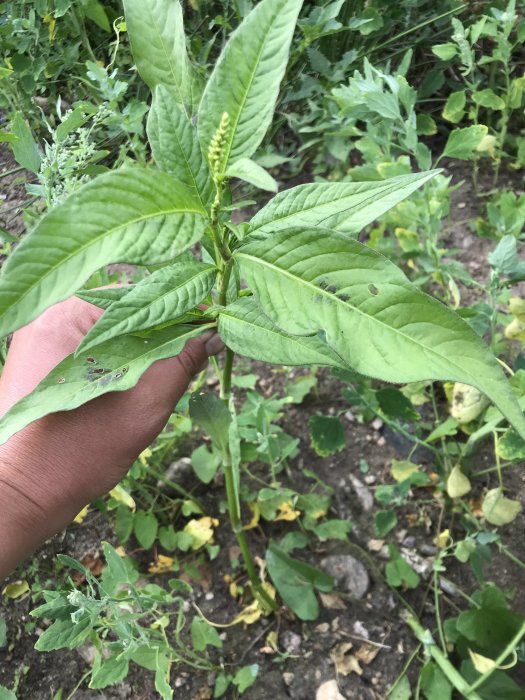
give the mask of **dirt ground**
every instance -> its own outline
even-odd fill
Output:
[[[341,395],[340,386],[326,371],[321,371],[317,390],[300,405],[293,405],[282,422],[285,430],[300,440],[300,454],[280,476],[282,484],[303,492],[312,486],[302,470],[312,470],[335,491],[330,517],[348,519],[354,524],[347,543],[338,542],[318,543],[297,554],[317,566],[328,557],[338,557],[349,565],[347,578],[336,586],[336,595],[323,599],[319,620],[304,624],[285,611],[275,618],[224,630],[224,648],[211,654],[213,660],[228,669],[241,665],[260,664],[258,680],[243,696],[247,700],[314,700],[323,684],[333,682],[334,694],[321,697],[337,700],[380,700],[403,671],[418,643],[402,619],[402,606],[381,578],[386,549],[375,552],[373,493],[379,484],[392,483],[389,468],[391,458],[406,459],[409,443],[377,424],[359,424]],[[134,666],[124,682],[102,691],[88,690],[84,685],[69,695],[88,668],[89,648],[38,654],[33,647],[40,629],[28,614],[36,605],[37,596],[14,600],[0,596],[0,617],[7,622],[7,644],[0,651],[0,685],[17,688],[18,700],[50,700],[63,688],[62,699],[89,700],[144,700],[156,697],[152,673]],[[240,609],[230,594],[223,576],[231,571],[230,556],[235,555],[234,542],[224,515],[216,510],[224,488],[219,478],[198,493],[208,514],[220,519],[216,540],[221,547],[219,557],[207,565],[203,581],[195,583],[195,601],[210,620],[223,623],[232,620]],[[117,543],[111,527],[103,515],[93,510],[82,525],[73,525],[49,542],[10,579],[27,578],[34,592],[54,586],[54,558],[59,552],[81,559],[99,554],[101,540]],[[423,515],[415,501],[399,512],[399,526],[388,535],[416,563],[427,582],[436,550],[432,541],[439,529],[440,511],[438,501],[427,503]],[[332,457],[322,459],[312,450],[308,436],[308,417],[317,411],[343,413],[348,449]],[[492,244],[476,238],[466,223],[451,227],[447,244],[459,250],[458,257],[479,281],[487,278],[486,254]],[[213,674],[178,667],[173,670],[171,678],[175,698],[183,700],[206,700],[212,697]],[[496,554],[486,573],[503,589],[516,591],[512,608],[525,613],[525,596],[521,570],[507,558]],[[7,210],[0,215],[0,225],[18,233],[24,227],[16,209],[24,199],[23,186],[15,186],[10,176],[1,181]],[[379,651],[371,661],[361,664],[361,672],[338,673],[332,657],[346,643],[346,654],[357,652],[365,641]],[[417,589],[402,594],[428,627],[435,628],[433,600],[424,584]],[[511,526],[500,530],[503,539],[517,557],[525,561],[525,515],[521,514]],[[463,221],[476,215],[478,206],[467,183],[455,193],[451,220]],[[269,395],[280,390],[284,374],[254,363],[253,369],[259,376],[258,389]],[[249,531],[254,552],[262,556],[268,538],[286,532],[285,526],[273,524]],[[525,498],[525,476],[518,467],[506,471],[505,481],[514,498]],[[466,566],[451,567],[446,575],[469,592],[475,584]],[[450,593],[451,606],[443,596],[443,614],[453,615],[453,606],[461,606],[461,600]],[[474,457],[477,470],[489,465],[490,453],[481,451]],[[276,632],[280,654],[272,652],[267,642],[268,632]],[[417,456],[430,473],[433,469],[431,455],[425,452]],[[4,147],[0,173],[12,167]],[[188,455],[192,445],[186,444],[172,460]],[[361,459],[368,461],[369,471],[363,475],[358,467]],[[489,475],[481,486],[494,487],[496,477]],[[166,576],[153,575],[150,580],[165,584]],[[513,678],[525,686],[525,676]],[[251,366],[242,359],[242,371]],[[223,697],[234,698],[231,690]],[[184,485],[192,489],[197,481]]]

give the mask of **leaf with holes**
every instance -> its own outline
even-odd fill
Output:
[[[93,354],[83,352],[76,357],[73,353],[59,363],[40,383],[33,391],[15,404],[0,420],[0,444],[30,423],[50,413],[73,409],[100,395],[113,391],[123,391],[134,387],[144,372],[156,361],[177,355],[182,351],[186,341],[199,335],[212,326],[208,324],[199,326],[180,325],[152,332],[145,338],[130,336],[123,336],[111,340],[99,346]]]
[[[333,229],[349,234],[357,234],[387,211],[398,204],[440,172],[435,170],[429,172],[405,175],[378,182],[318,183],[301,185],[284,191],[276,196],[250,220],[250,231],[270,235],[284,228],[299,227],[321,227]]]
[[[195,262],[190,264],[181,263],[159,269],[150,276],[145,278],[120,300],[114,302],[90,330],[77,348],[76,355],[115,337],[153,328],[181,316],[201,302],[209,293],[215,281],[217,271],[213,265]]]
[[[185,187],[159,171],[135,167],[127,167],[99,177],[72,194],[60,205],[50,211],[21,243],[5,264],[0,281],[0,335],[6,335],[31,321],[47,308],[73,294],[97,270],[105,265],[116,262],[147,265],[159,264],[172,260],[201,237],[206,225],[205,211]]]
[[[487,395],[498,407],[521,436],[525,436],[525,419],[513,393],[497,361],[473,330],[452,311],[411,284],[401,270],[376,251],[339,233],[313,229],[294,228],[281,231],[268,238],[249,240],[235,252],[234,257],[263,312],[281,329],[289,334],[305,337],[320,335],[331,349],[359,373],[391,382],[404,383],[425,380],[451,380],[471,384]]]
[[[198,113],[198,131],[202,149],[206,153],[209,145],[219,126],[223,113],[228,113],[230,125],[224,142],[222,164],[224,170],[240,158],[248,158],[255,152],[271,123],[280,85],[287,63],[289,50],[302,0],[261,0],[231,36],[217,62],[203,94]]]

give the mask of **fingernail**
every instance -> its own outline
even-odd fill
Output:
[[[205,347],[208,355],[214,355],[218,353],[223,350],[225,346],[220,337],[217,333],[214,333],[212,337],[206,343]]]

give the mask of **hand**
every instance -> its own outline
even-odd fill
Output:
[[[26,555],[47,538],[67,525],[85,505],[106,492],[119,482],[136,458],[155,438],[164,427],[174,407],[185,391],[194,375],[205,368],[209,356],[218,352],[223,346],[217,334],[207,330],[199,337],[188,341],[183,351],[176,357],[157,362],[148,369],[133,390],[105,394],[72,411],[50,414],[25,428],[0,447],[0,580]],[[4,414],[11,406],[28,393],[63,359],[75,350],[81,340],[103,312],[85,301],[73,297],[52,307],[33,322],[15,333],[0,382],[0,414]]]

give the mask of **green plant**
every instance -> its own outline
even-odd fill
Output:
[[[497,185],[502,158],[509,156],[506,150],[509,124],[512,113],[521,107],[525,90],[525,78],[521,75],[514,75],[515,67],[512,57],[524,41],[525,34],[515,0],[509,0],[504,10],[494,7],[490,8],[490,14],[484,14],[475,22],[466,28],[458,18],[452,18],[453,33],[450,42],[435,45],[432,51],[447,66],[459,64],[459,86],[456,80],[456,88],[448,97],[441,116],[450,122],[459,124],[465,117],[475,125],[480,124],[480,114],[491,127],[490,133],[487,128],[483,147],[495,160],[493,185]],[[474,183],[477,188],[477,167],[475,162]]]
[[[159,170],[127,167],[104,175],[81,188],[44,218],[7,261],[0,286],[1,328],[4,335],[31,320],[48,306],[71,294],[99,267],[118,260],[144,265],[164,265],[134,287],[95,293],[91,300],[108,309],[74,353],[2,419],[0,435],[3,441],[26,424],[51,411],[69,409],[105,392],[130,388],[153,361],[178,353],[186,340],[216,325],[228,347],[220,376],[220,398],[200,392],[191,401],[192,417],[207,429],[221,455],[231,519],[255,592],[268,599],[260,585],[241,524],[239,500],[239,427],[231,397],[231,374],[234,351],[272,363],[350,366],[362,373],[393,382],[417,381],[434,377],[471,383],[487,394],[521,435],[525,435],[523,415],[494,358],[465,323],[437,302],[416,289],[392,263],[353,238],[354,234],[436,174],[408,175],[375,183],[312,184],[280,193],[246,225],[231,225],[228,216],[232,209],[229,180],[234,176],[275,191],[274,180],[250,159],[269,125],[301,1],[263,0],[232,35],[201,96],[200,83],[187,57],[180,5],[162,3],[145,15],[133,0],[126,1],[127,24],[138,68],[155,94],[148,121],[148,135]],[[179,263],[176,258],[201,239],[201,260]],[[198,113],[198,127],[193,127],[192,114]],[[169,54],[164,42],[171,35]],[[250,286],[241,290],[241,278]],[[61,244],[51,245],[57,235]]]

